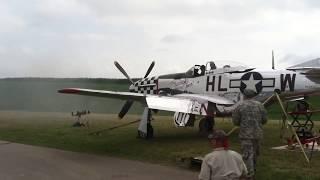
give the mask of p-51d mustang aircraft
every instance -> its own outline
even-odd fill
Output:
[[[169,74],[148,78],[148,76],[154,66],[154,62],[151,63],[146,74],[142,79],[135,82],[131,79],[119,63],[115,61],[115,65],[131,83],[129,90],[131,92],[121,92],[100,90],[73,88],[62,89],[57,92],[61,93],[121,99],[127,100],[119,114],[119,118],[123,118],[135,100],[139,102],[145,107],[139,126],[138,131],[139,136],[144,137],[153,137],[153,130],[151,124],[151,110],[162,110],[175,112],[174,117],[174,122],[177,127],[193,126],[196,115],[206,116],[199,124],[205,128],[209,129],[213,122],[211,117],[218,115],[225,115],[230,114],[235,107],[243,100],[243,91],[248,88],[254,90],[257,95],[255,99],[262,102],[272,95],[276,91],[284,97],[293,98],[305,97],[320,92],[320,68],[307,67],[296,67],[283,70],[276,70],[273,68],[270,70],[261,70],[240,66],[233,67],[226,65],[221,68],[217,68],[214,62],[209,62],[205,65],[196,65],[184,73]]]

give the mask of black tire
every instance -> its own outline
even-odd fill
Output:
[[[149,122],[147,125],[147,137],[145,138],[150,139],[154,137],[154,131],[152,126]]]
[[[200,120],[199,125],[199,132],[201,135],[205,135],[204,136],[209,134],[213,132],[214,124],[215,126],[214,118],[212,117],[206,116],[208,117],[204,117]]]

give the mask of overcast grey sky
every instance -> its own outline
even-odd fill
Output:
[[[185,71],[195,64],[202,64],[210,60],[219,60],[238,61],[251,66],[266,67],[271,67],[271,49],[275,50],[276,65],[283,67],[289,66],[304,60],[320,57],[320,0],[248,0],[244,1],[232,0],[27,0],[0,0],[0,78],[5,77],[37,76],[44,77],[110,77],[123,78],[122,74],[114,67],[113,61],[118,60],[131,77],[142,77],[153,59],[157,62],[151,75]]]

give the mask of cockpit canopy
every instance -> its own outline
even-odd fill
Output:
[[[217,68],[214,62],[212,61],[208,62],[207,61],[206,65],[196,65],[191,68],[186,72],[186,76],[191,78],[192,77],[196,77],[205,75],[206,70],[207,71],[211,71],[217,69]]]
[[[205,66],[203,65],[196,65],[192,67],[186,72],[186,78],[191,78],[201,76],[205,74]]]
[[[241,65],[232,66],[228,64],[223,66],[222,68],[217,68],[216,64],[212,61],[210,61],[205,64],[207,65],[196,65],[189,69],[186,73],[186,77],[189,78],[197,77],[205,75],[207,73],[219,73],[217,74],[224,73],[233,73],[246,72],[251,70],[255,68],[249,68],[245,66]]]

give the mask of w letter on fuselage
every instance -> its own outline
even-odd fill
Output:
[[[292,74],[292,77],[291,74],[282,74],[281,73],[280,78],[281,91],[285,91],[287,86],[287,83],[290,91],[294,91],[295,86],[295,82],[296,74]]]

